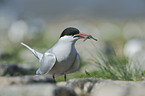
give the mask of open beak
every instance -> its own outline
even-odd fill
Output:
[[[87,34],[81,33],[79,34],[74,35],[73,39],[74,38],[78,38],[79,39],[88,37],[87,36]]]

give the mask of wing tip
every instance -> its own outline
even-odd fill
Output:
[[[37,75],[42,75],[42,73],[40,69],[40,67],[36,72]]]

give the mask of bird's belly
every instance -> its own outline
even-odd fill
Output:
[[[60,57],[58,53],[56,56],[57,56],[57,62],[56,63],[50,71],[49,73],[52,74],[57,74],[55,75],[59,74],[63,74],[70,69],[74,62],[77,54],[75,50],[72,51],[68,54],[64,52],[63,56],[62,53]]]

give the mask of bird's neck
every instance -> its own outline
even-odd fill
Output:
[[[75,44],[77,40],[72,39],[68,39],[60,38],[58,42],[58,44],[67,45],[73,45],[71,46],[75,45]]]

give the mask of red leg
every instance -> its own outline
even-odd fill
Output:
[[[52,76],[55,81],[55,75],[53,74]]]

